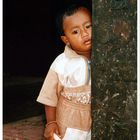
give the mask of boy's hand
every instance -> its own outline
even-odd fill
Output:
[[[54,140],[54,133],[56,133],[59,137],[60,135],[60,133],[59,128],[57,124],[58,123],[52,123],[48,125],[47,125],[44,132],[44,137],[48,140]]]

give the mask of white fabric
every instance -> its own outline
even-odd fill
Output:
[[[66,53],[63,53],[61,54],[55,59],[50,68],[51,69],[57,73],[58,75],[58,77],[61,83],[64,87],[76,87],[81,86],[86,84],[88,76],[88,64],[86,60],[82,57],[76,58],[69,58],[64,54]]]
[[[72,128],[67,128],[65,135],[63,139],[60,139],[55,133],[54,135],[54,139],[57,140],[91,140],[91,131],[89,131],[89,132],[76,129]]]
[[[67,128],[65,135],[63,139],[61,139],[55,134],[54,136],[55,140],[91,140],[91,131],[89,131],[89,132],[76,129],[71,128]]]

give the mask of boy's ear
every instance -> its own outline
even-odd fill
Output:
[[[69,42],[66,36],[61,36],[61,39],[66,45],[70,43]]]

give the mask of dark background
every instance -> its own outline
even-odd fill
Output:
[[[57,37],[55,29],[55,18],[57,11],[62,4],[63,0],[56,1],[56,0],[51,1],[49,0],[42,0],[38,1],[28,0],[5,0],[3,1],[4,7],[3,5],[4,10],[3,14],[4,40],[4,45],[3,49],[4,53],[4,74],[21,75],[36,75],[41,76],[45,74],[49,67],[52,61],[63,49],[63,47],[59,44],[61,44],[58,37]]]

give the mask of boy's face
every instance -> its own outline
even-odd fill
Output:
[[[65,44],[70,45],[75,52],[82,55],[82,54],[87,53],[91,51],[92,43],[92,21],[91,16],[89,12],[86,8],[81,8],[78,10],[73,15],[69,16],[66,16],[63,21],[64,36],[61,36],[61,38]]]

